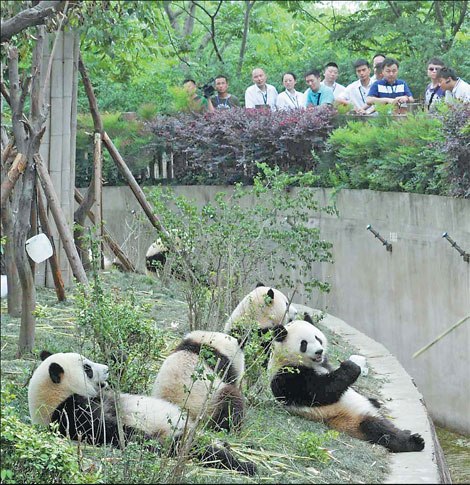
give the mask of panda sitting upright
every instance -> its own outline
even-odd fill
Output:
[[[424,440],[419,434],[397,428],[389,421],[380,415],[374,400],[370,400],[355,391],[351,387],[361,373],[361,368],[350,360],[343,361],[338,369],[334,370],[326,360],[327,339],[324,334],[314,326],[309,314],[304,315],[305,320],[297,320],[276,328],[271,359],[269,365],[272,372],[271,388],[275,398],[286,406],[289,411],[311,420],[324,422],[333,428],[347,433],[357,438],[381,445],[393,452],[404,452],[421,451],[424,447]]]
[[[244,401],[239,385],[244,372],[244,354],[236,339],[226,334],[218,332],[196,330],[186,335],[182,341],[170,355],[164,361],[157,375],[153,388],[152,395],[166,400],[175,404],[188,411],[191,418],[196,419],[206,405],[211,425],[216,429],[223,429],[228,430],[240,427],[244,414]]]
[[[108,366],[95,363],[76,353],[63,353],[51,354],[43,350],[41,354],[42,362],[34,372],[28,387],[28,401],[32,423],[47,425],[58,423],[59,432],[73,440],[80,440],[95,445],[109,444],[115,447],[126,444],[132,436],[139,432],[146,438],[161,440],[171,439],[171,451],[176,452],[179,441],[183,439],[187,429],[195,426],[194,421],[176,405],[162,399],[130,394],[119,394],[117,402],[113,392],[107,390]],[[213,444],[195,452],[197,457],[205,464],[231,469],[250,475],[255,473],[254,463],[240,462],[225,448]],[[122,422],[122,438],[119,431],[117,409],[119,409]]]

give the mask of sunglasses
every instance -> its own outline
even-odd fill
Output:
[[[437,67],[436,67],[428,67],[428,70],[433,71],[437,71],[441,69]]]

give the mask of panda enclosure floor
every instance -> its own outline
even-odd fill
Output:
[[[391,454],[391,462],[389,475],[384,483],[393,484],[426,484],[451,483],[449,470],[443,458],[443,453],[435,433],[434,426],[425,406],[423,397],[415,385],[413,380],[396,359],[385,347],[347,324],[342,320],[326,313],[320,323],[342,337],[358,349],[360,354],[366,357],[368,367],[373,369],[378,376],[385,378],[381,390],[382,400],[395,425],[402,429],[409,429],[420,434],[424,439],[426,444],[424,450],[420,452],[400,453]],[[307,312],[320,315],[320,311],[295,303],[300,313]]]

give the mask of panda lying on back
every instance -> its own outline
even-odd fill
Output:
[[[176,405],[162,399],[130,394],[119,394],[117,403],[113,392],[107,390],[108,366],[95,363],[76,353],[63,353],[51,354],[43,350],[41,356],[42,362],[34,372],[28,387],[28,397],[31,419],[33,423],[48,425],[52,423],[58,423],[59,432],[73,440],[82,440],[94,445],[108,444],[116,447],[120,445],[117,408],[121,410],[124,444],[138,431],[145,437],[164,441],[167,437],[172,440],[172,450],[176,453],[178,443],[183,437],[188,428],[194,427],[194,421]],[[240,462],[226,449],[212,444],[195,453],[201,461],[210,465],[234,470],[250,475],[255,473],[254,463]]]
[[[339,368],[335,370],[328,364],[326,357],[327,340],[323,333],[315,327],[309,315],[305,313],[304,320],[298,320],[276,328],[270,367],[273,372],[271,388],[276,399],[285,405],[290,412],[314,421],[323,421],[331,427],[349,434],[357,438],[379,444],[394,452],[422,451],[424,447],[424,439],[418,434],[412,434],[407,430],[400,430],[385,418],[380,415],[374,402],[361,395],[351,388],[361,373],[360,366],[349,360],[342,362]]]

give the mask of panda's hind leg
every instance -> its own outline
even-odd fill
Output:
[[[226,385],[216,393],[215,400],[215,404],[211,418],[211,422],[215,429],[223,429],[227,430],[240,428],[244,415],[244,402],[243,397],[239,389],[234,385]]]
[[[424,440],[418,433],[413,434],[408,430],[401,430],[393,425],[390,421],[382,417],[366,417],[360,424],[360,430],[364,435],[364,439],[381,445],[393,452],[410,452],[423,450],[425,445]]]

